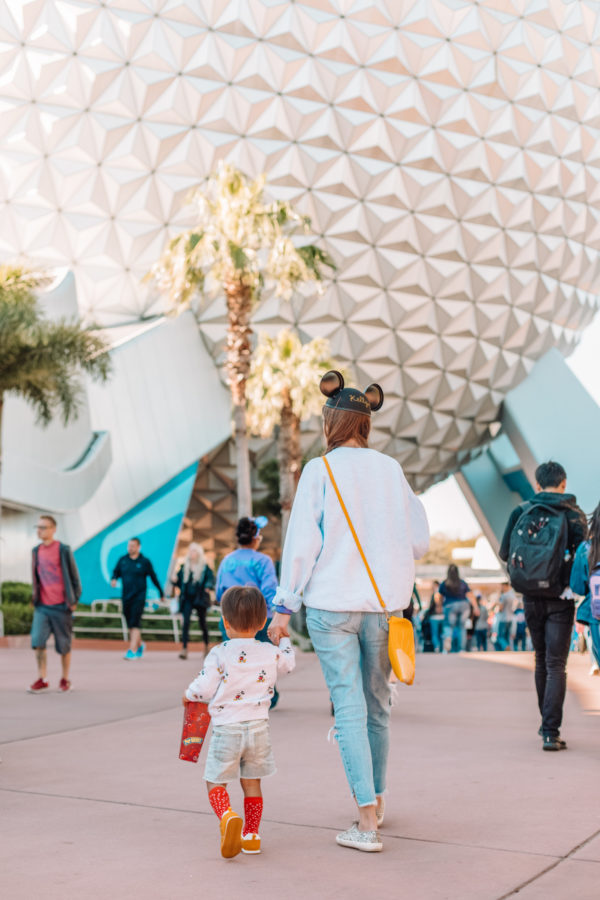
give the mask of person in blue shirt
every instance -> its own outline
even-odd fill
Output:
[[[600,503],[589,518],[589,539],[580,543],[576,551],[571,572],[570,587],[577,594],[585,598],[578,608],[576,615],[577,621],[588,626],[592,643],[591,650],[592,665],[590,671],[590,675],[600,675],[600,622],[592,613],[590,587],[589,582],[590,572],[600,561]]]
[[[270,557],[258,551],[262,541],[261,529],[267,524],[267,517],[261,516],[256,518],[242,517],[239,521],[236,529],[237,549],[225,556],[218,569],[216,588],[216,602],[220,605],[221,598],[227,589],[233,586],[243,586],[252,585],[258,588],[265,598],[267,605],[267,620],[265,626],[255,636],[258,641],[270,642],[267,632],[273,615],[273,602],[278,585],[277,577],[274,564]],[[276,688],[271,704],[272,709],[277,703],[279,695]],[[220,628],[224,641],[228,638],[221,618]]]

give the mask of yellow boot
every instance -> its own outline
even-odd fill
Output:
[[[239,854],[241,849],[241,834],[243,822],[241,817],[230,808],[225,813],[220,821],[221,839],[221,853],[224,858],[232,858]]]
[[[261,852],[261,846],[260,835],[253,833],[248,833],[250,834],[243,835],[241,839],[241,849],[243,853],[250,854],[257,854]]]

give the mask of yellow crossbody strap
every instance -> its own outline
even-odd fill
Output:
[[[365,555],[358,537],[334,477],[329,463],[325,455],[323,460],[327,469],[329,476],[338,499],[345,516],[354,539],[378,599],[387,616],[387,610],[378,588],[372,572]]]

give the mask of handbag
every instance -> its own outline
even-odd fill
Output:
[[[415,654],[414,631],[411,622],[407,619],[389,614],[382,598],[371,570],[334,477],[329,462],[324,455],[323,460],[343,512],[345,516],[363,562],[381,606],[385,614],[388,625],[388,654],[393,671],[399,680],[408,685],[413,684],[415,673]]]

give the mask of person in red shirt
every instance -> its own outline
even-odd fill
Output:
[[[36,529],[41,542],[34,548],[32,554],[32,596],[34,611],[31,634],[31,643],[35,653],[38,669],[38,679],[27,689],[32,693],[39,693],[48,690],[46,644],[50,633],[54,635],[56,651],[61,655],[62,673],[58,689],[63,693],[72,689],[69,678],[71,655],[72,611],[76,606],[81,594],[81,583],[71,548],[55,539],[56,521],[51,515],[41,515]]]

